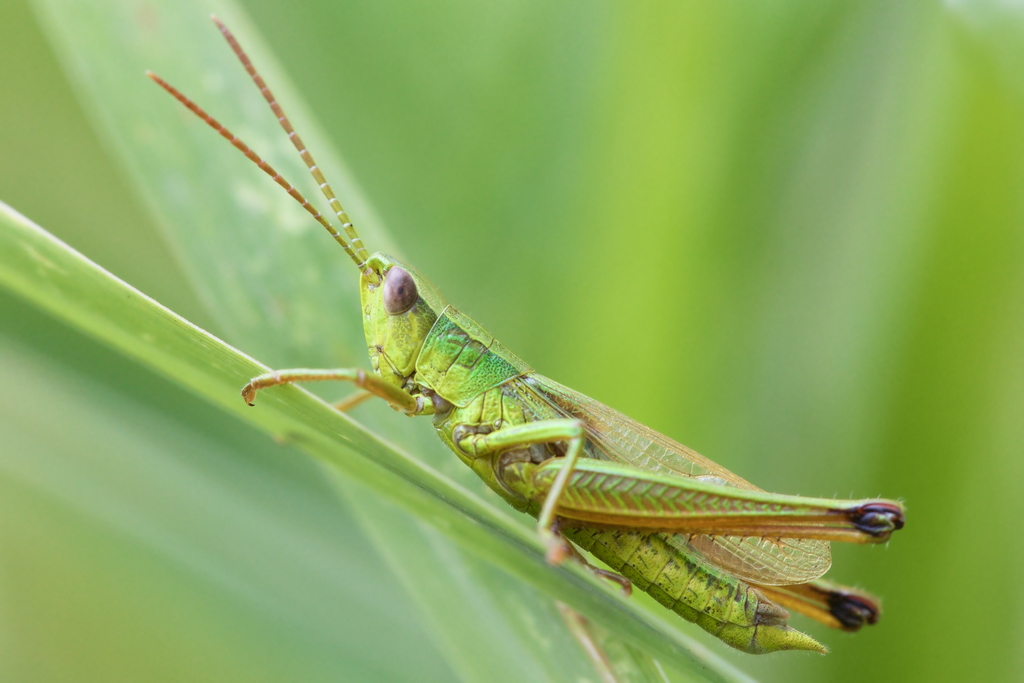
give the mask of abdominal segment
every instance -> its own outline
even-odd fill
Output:
[[[787,626],[788,613],[762,596],[750,585],[668,543],[665,534],[625,530],[565,528],[561,531],[566,537],[604,562],[613,570],[628,578],[636,587],[650,595],[661,604],[735,648],[754,654],[791,649],[803,649],[825,653],[825,648],[812,638]]]

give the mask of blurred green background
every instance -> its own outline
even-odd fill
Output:
[[[251,225],[197,225],[178,226],[153,196],[193,198],[206,190],[140,174],[146,150],[194,137],[215,148],[228,146],[181,116],[141,72],[153,67],[247,137],[248,120],[224,114],[248,84],[239,68],[212,69],[205,54],[170,37],[183,34],[213,55],[227,52],[205,15],[224,11],[247,44],[262,38],[363,191],[365,223],[387,225],[393,242],[457,304],[543,373],[584,392],[695,448],[768,490],[815,495],[900,497],[908,506],[908,526],[886,547],[835,547],[832,578],[871,589],[886,600],[881,624],[852,636],[793,621],[833,648],[828,658],[788,652],[758,659],[731,651],[693,627],[694,637],[756,679],[773,680],[1020,680],[1024,671],[1024,544],[1018,539],[1024,504],[1024,7],[1005,2],[418,3],[242,1],[251,25],[227,4],[3,0],[0,17],[0,198],[144,292],[272,366],[359,363],[350,349],[317,330],[359,341],[357,302],[340,295],[338,307],[311,311],[284,297],[271,321],[247,310],[228,288],[264,286],[233,271]],[[487,670],[461,660],[446,623],[365,528],[316,465],[7,294],[0,298],[0,680],[446,680]],[[446,463],[427,422],[402,422],[369,407],[357,415],[396,441]],[[561,673],[558,648],[535,667],[492,659],[491,679],[567,678],[581,658],[569,644]],[[169,113],[150,140],[128,125],[118,134],[99,103]],[[355,282],[343,254],[321,234],[309,233],[340,281]],[[116,40],[163,56],[104,70]],[[249,142],[285,160],[288,151],[270,127]],[[498,599],[495,625],[523,603]],[[297,212],[249,219],[305,224]],[[486,567],[460,583],[494,581]],[[244,115],[269,123],[257,100]],[[296,329],[293,342],[274,344],[275,334]],[[558,619],[552,610],[518,619]]]

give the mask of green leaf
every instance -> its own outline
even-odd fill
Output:
[[[45,310],[148,365],[228,411],[233,411],[279,439],[296,443],[377,496],[390,500],[445,534],[465,550],[482,557],[587,615],[600,625],[676,666],[707,666],[692,652],[700,652],[680,632],[635,605],[594,586],[579,570],[547,567],[539,542],[530,531],[465,490],[392,447],[302,389],[291,386],[261,401],[259,413],[247,408],[237,397],[237,387],[266,368],[137,292],[3,205],[0,210],[0,284]]]

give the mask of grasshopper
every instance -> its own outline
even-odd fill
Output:
[[[535,518],[550,564],[573,559],[595,573],[618,583],[628,595],[632,585],[736,649],[755,654],[786,650],[828,651],[812,637],[788,626],[789,608],[830,626],[852,632],[879,619],[879,601],[869,594],[820,579],[831,565],[829,542],[882,543],[905,524],[902,504],[886,499],[843,500],[768,494],[696,452],[606,406],[538,374],[468,316],[449,304],[429,281],[409,265],[383,253],[370,254],[315,161],[239,43],[223,23],[212,18],[262,94],[328,200],[341,226],[340,233],[309,201],[248,146],[186,96],[155,74],[146,74],[254,162],[316,219],[342,247],[359,272],[363,323],[372,373],[362,369],[287,369],[256,376],[240,392],[250,406],[259,391],[280,385],[313,381],[344,381],[356,385],[358,392],[335,406],[343,411],[374,395],[409,416],[431,416],[440,440],[510,506]],[[577,549],[590,552],[612,570],[592,566]]]

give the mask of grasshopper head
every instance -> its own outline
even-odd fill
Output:
[[[414,269],[378,251],[369,258],[360,281],[361,301],[364,319],[364,328],[372,367],[384,380],[400,387],[412,373],[422,344],[434,323],[447,304],[438,290]]]

